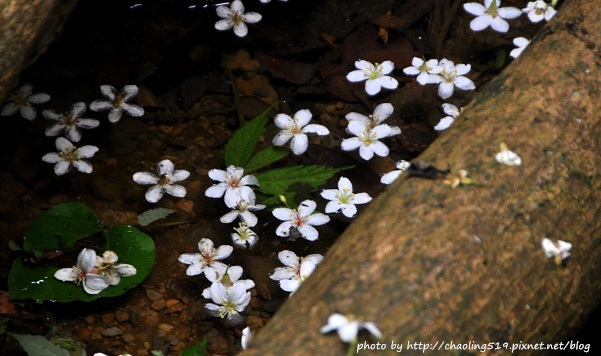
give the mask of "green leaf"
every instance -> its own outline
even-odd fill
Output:
[[[129,277],[123,277],[117,286],[110,286],[98,294],[94,295],[87,294],[81,285],[71,282],[63,282],[55,278],[54,273],[60,268],[55,266],[51,267],[45,267],[25,263],[21,257],[14,261],[9,274],[8,283],[8,289],[12,299],[25,299],[30,298],[40,302],[44,300],[50,300],[60,302],[68,302],[77,300],[84,301],[92,301],[101,297],[108,297],[117,296],[136,286],[144,280],[150,272],[154,264],[155,254],[155,248],[152,238],[131,226],[123,225],[110,228],[107,233],[107,242],[103,249],[115,251],[119,258],[118,263],[125,263],[133,265],[137,270],[136,275]],[[74,259],[72,265],[76,265]],[[72,266],[63,266],[67,268]]]
[[[334,168],[322,166],[313,166],[297,166],[278,168],[256,174],[260,189],[264,193],[273,195],[284,194],[290,185],[296,183],[302,183],[310,185],[314,189],[323,184],[330,178],[340,171],[352,168],[353,166]]]
[[[23,248],[29,252],[34,252],[39,258],[42,250],[51,249],[61,249],[65,247],[71,247],[80,239],[91,235],[102,230],[103,226],[100,221],[92,211],[86,206],[80,203],[74,202],[70,202],[54,206],[46,211],[34,221],[25,233]]]
[[[251,173],[280,159],[288,155],[288,150],[280,147],[268,146],[255,154],[246,165],[244,168],[245,175]]]
[[[201,341],[191,346],[182,351],[181,356],[204,356],[206,349],[207,338],[206,337]]]
[[[226,167],[233,165],[237,167],[243,167],[247,164],[253,153],[260,137],[263,133],[268,120],[267,116],[271,110],[277,103],[277,102],[273,104],[261,114],[236,131],[232,138],[228,142],[225,153],[225,159]]]
[[[139,226],[147,226],[153,222],[157,220],[162,219],[176,212],[175,210],[164,208],[158,208],[154,209],[150,209],[137,216]]]
[[[61,348],[53,344],[44,337],[40,335],[18,334],[9,333],[9,335],[15,338],[28,355],[33,356],[68,356],[71,354],[66,350]]]

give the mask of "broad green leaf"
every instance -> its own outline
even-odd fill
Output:
[[[68,302],[77,300],[86,301],[92,301],[101,297],[119,296],[142,282],[150,272],[153,266],[155,257],[155,248],[152,238],[131,226],[124,225],[114,227],[108,230],[106,244],[103,251],[96,251],[100,254],[109,249],[115,252],[119,258],[118,263],[125,263],[133,265],[137,270],[136,275],[129,277],[123,277],[117,286],[110,286],[99,294],[93,295],[87,294],[81,285],[71,282],[62,282],[54,277],[54,273],[60,268],[69,268],[76,264],[76,255],[71,266],[56,266],[48,267],[26,264],[21,257],[14,261],[9,274],[8,285],[11,299],[25,299],[30,298],[40,302],[46,300],[61,302]]]
[[[69,356],[70,352],[53,344],[48,340],[44,337],[40,335],[18,334],[9,333],[9,335],[15,338],[28,355],[33,356]]]
[[[228,142],[225,153],[225,159],[226,167],[233,165],[237,167],[244,167],[248,162],[251,157],[260,138],[264,131],[268,120],[267,116],[271,110],[277,103],[276,102],[254,119],[247,123],[241,128],[234,133],[233,137]]]
[[[261,168],[279,160],[284,157],[288,155],[288,150],[280,147],[269,146],[264,148],[256,153],[245,166],[244,169],[245,174],[249,174]]]
[[[86,206],[80,203],[74,202],[70,202],[54,206],[46,211],[33,222],[26,232],[23,246],[24,250],[35,253],[38,258],[42,250],[51,249],[61,249],[65,247],[71,247],[80,239],[91,235],[102,230],[103,226],[100,221],[92,211]]]
[[[187,348],[182,351],[181,356],[204,356],[206,349],[207,338],[205,337],[203,340]]]
[[[259,184],[260,190],[267,194],[276,195],[285,193],[290,185],[296,183],[302,183],[307,184],[314,188],[324,184],[330,178],[340,171],[352,168],[353,166],[334,168],[322,166],[297,166],[278,168],[256,174]]]
[[[147,226],[153,222],[157,220],[162,219],[176,212],[175,210],[164,208],[158,208],[154,209],[151,209],[144,212],[137,217],[140,226]]]

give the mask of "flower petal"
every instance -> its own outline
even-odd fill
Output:
[[[70,167],[71,165],[69,161],[60,161],[62,162],[57,162],[54,167],[54,171],[56,175],[62,175],[66,173],[70,170]]]
[[[93,171],[93,167],[92,166],[89,162],[81,160],[77,160],[79,161],[73,161],[72,163],[75,168],[79,171],[85,173],[90,173]]]
[[[169,185],[164,185],[163,188],[167,194],[172,195],[172,196],[181,198],[185,196],[187,192],[186,188],[180,185],[179,185],[167,184]]]
[[[102,100],[97,100],[92,102],[89,106],[90,110],[97,112],[98,111],[102,111],[109,110],[114,108],[113,103],[108,101]]]
[[[73,268],[64,268],[57,270],[54,275],[54,277],[62,281],[74,281],[77,279],[77,275],[75,269]]]
[[[50,100],[51,96],[45,93],[38,93],[32,95],[27,98],[27,101],[33,104],[41,104],[46,102]]]
[[[90,158],[94,156],[97,151],[98,153],[98,147],[90,145],[80,147],[77,151],[79,154],[80,158]]]
[[[117,108],[112,108],[109,113],[108,118],[111,123],[115,123],[119,121],[121,119],[122,115],[122,111],[123,111],[121,107]]]
[[[163,196],[163,190],[162,186],[158,185],[156,185],[147,190],[145,194],[145,198],[148,202],[153,203],[155,203],[159,201]]]
[[[349,73],[348,73],[346,77],[348,81],[353,82],[359,82],[368,79],[368,78],[363,70],[356,70]]]
[[[136,183],[144,185],[154,184],[158,184],[157,183],[159,179],[154,175],[148,172],[138,172],[133,175],[133,179]]]
[[[278,253],[278,259],[286,266],[290,267],[294,269],[298,268],[299,264],[299,259],[297,255],[292,251],[288,250],[283,250]]]
[[[294,135],[291,141],[290,147],[292,151],[295,155],[299,155],[303,153],[307,150],[308,146],[308,136],[305,134],[298,134]]]
[[[475,18],[470,22],[470,28],[474,31],[476,32],[484,30],[486,28],[491,25],[491,23],[492,19],[490,15],[483,15]]]
[[[381,84],[379,80],[377,80],[381,78],[379,78],[375,80],[371,79],[367,79],[365,86],[366,93],[373,96],[374,95],[378,94],[381,90],[382,85]]]
[[[122,103],[121,105],[121,109],[127,113],[129,115],[133,117],[138,117],[143,116],[145,112],[143,108],[137,105],[133,104],[126,103]]]
[[[299,227],[298,226],[298,231],[301,233],[302,237],[303,237],[309,241],[314,241],[318,239],[319,233],[313,226],[306,224]]]

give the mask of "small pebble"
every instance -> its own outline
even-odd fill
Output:
[[[101,333],[101,335],[107,337],[113,337],[118,336],[123,334],[123,331],[118,327],[111,327],[104,329]]]

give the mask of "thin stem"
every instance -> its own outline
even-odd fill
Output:
[[[357,344],[357,339],[356,337],[352,339],[349,345],[349,348],[347,352],[347,356],[351,356],[355,354],[355,352]]]

